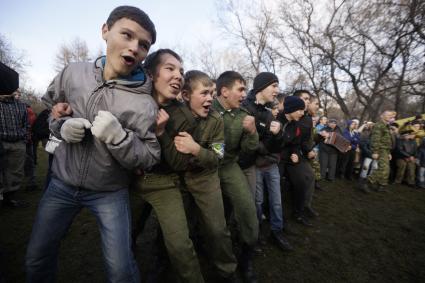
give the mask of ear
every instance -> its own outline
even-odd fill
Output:
[[[189,94],[186,90],[182,90],[181,94],[182,94],[183,99],[187,102],[191,101],[190,100],[190,96]]]
[[[221,89],[220,94],[221,92],[221,96],[225,97],[223,98],[228,98],[229,94],[229,89],[227,87],[223,86]]]
[[[109,30],[108,26],[105,22],[102,27],[102,37],[106,42],[107,38],[107,37]]]

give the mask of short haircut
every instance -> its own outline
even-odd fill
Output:
[[[182,91],[186,91],[190,95],[196,87],[197,84],[200,83],[204,86],[213,86],[213,82],[211,78],[205,73],[201,71],[197,70],[193,70],[186,72],[184,76],[184,84],[182,90]]]
[[[286,95],[284,93],[280,93],[277,95],[277,99],[279,103],[280,103],[284,102]]]
[[[134,21],[139,24],[139,25],[150,33],[152,40],[151,44],[154,44],[156,41],[156,31],[155,26],[147,14],[143,11],[136,7],[130,6],[118,6],[111,12],[106,22],[109,30],[115,23],[115,22],[123,18],[125,18]]]
[[[221,90],[224,86],[225,87],[229,89],[232,88],[235,83],[235,82],[239,81],[245,85],[246,85],[246,81],[245,80],[240,73],[233,71],[224,71],[218,78],[216,82],[217,96],[221,96]]]
[[[299,89],[301,90],[295,90],[293,94],[293,96],[302,97],[300,96],[304,93],[306,93],[311,97],[312,95],[309,91],[304,89]]]
[[[153,76],[156,74],[157,68],[160,64],[162,55],[167,54],[168,54],[174,57],[179,61],[182,63],[183,62],[181,58],[177,53],[170,49],[158,49],[158,50],[148,55],[145,60],[143,65],[145,69],[149,74]]]

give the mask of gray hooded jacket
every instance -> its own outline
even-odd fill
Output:
[[[73,112],[72,117],[64,117],[59,120],[50,120],[50,129],[56,137],[60,138],[60,127],[67,118],[85,118],[92,123],[99,110],[109,111],[119,120],[122,126],[127,133],[127,137],[117,146],[104,143],[95,138],[88,129],[85,137],[81,143],[68,143],[63,141],[56,149],[52,168],[53,176],[68,184],[90,190],[99,191],[113,191],[129,187],[131,171],[136,168],[148,169],[160,160],[160,147],[154,133],[157,110],[157,105],[151,96],[152,82],[144,73],[141,68],[126,80],[116,80],[104,81],[102,76],[104,57],[100,57],[95,63],[72,63],[68,66],[53,80],[43,98],[43,102],[49,107],[59,102],[68,102],[72,108]]]

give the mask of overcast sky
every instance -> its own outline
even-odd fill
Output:
[[[38,92],[43,93],[55,75],[54,66],[55,57],[61,44],[69,42],[76,37],[86,41],[90,51],[94,53],[105,45],[101,37],[101,27],[109,14],[118,5],[129,5],[136,6],[145,11],[155,23],[158,35],[157,42],[150,50],[162,47],[172,47],[180,46],[189,49],[196,45],[199,39],[211,40],[218,36],[217,31],[213,26],[212,22],[216,15],[214,0],[185,0],[173,1],[169,0],[145,1],[120,1],[104,0],[100,1],[80,0],[65,1],[43,0],[34,1],[30,0],[5,0],[0,5],[0,34],[4,35],[14,48],[24,51],[31,66],[27,67],[27,87],[32,87]]]

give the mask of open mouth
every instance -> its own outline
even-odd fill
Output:
[[[126,55],[122,56],[124,60],[124,62],[128,65],[133,65],[135,62],[136,61],[134,57]]]
[[[209,111],[211,105],[206,105],[202,106],[205,110],[205,111]]]
[[[174,83],[169,85],[172,86],[170,87],[177,91],[180,91],[181,86],[179,85],[181,84]]]

